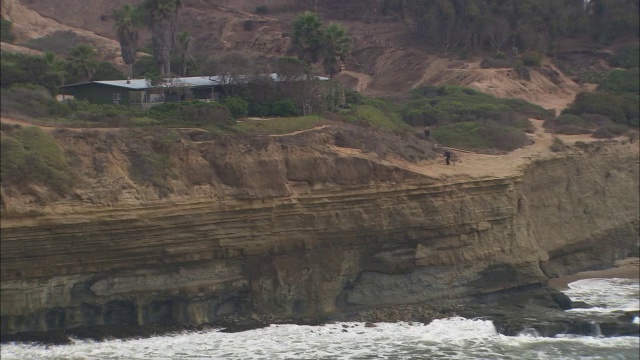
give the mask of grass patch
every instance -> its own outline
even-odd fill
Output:
[[[30,126],[17,129],[2,137],[1,142],[2,160],[0,170],[1,181],[18,185],[33,183],[43,185],[60,194],[68,193],[73,186],[75,174],[69,165],[61,149],[55,140],[50,134],[35,126]]]
[[[624,68],[628,69],[636,67],[640,64],[640,44],[628,44],[620,47],[615,55],[609,59],[609,63],[611,66]]]
[[[130,162],[129,173],[131,178],[138,183],[154,186],[158,191],[160,196],[165,196],[171,191],[166,179],[172,175],[171,163],[168,155],[164,154],[159,154],[149,150],[139,149],[134,149],[127,154]]]
[[[567,114],[580,115],[584,117],[585,114],[597,114],[608,118],[614,122],[634,127],[637,127],[640,110],[637,105],[640,103],[640,95],[632,93],[621,93],[596,92],[592,93],[582,93],[578,94],[574,102],[568,108],[563,111],[563,114]]]
[[[491,121],[485,121],[481,122],[463,122],[436,127],[432,132],[432,136],[439,142],[446,146],[471,150],[484,150],[495,149],[503,151],[511,151],[523,146],[530,144],[530,140],[522,129],[503,127],[499,123]]]
[[[38,86],[25,86],[21,87],[14,87],[7,89],[3,89],[0,95],[0,102],[1,114],[10,116],[17,114],[21,114],[37,118],[64,116],[69,115],[73,112],[67,106],[55,100],[45,88]]]
[[[308,115],[307,116],[280,118],[275,118],[267,120],[252,120],[248,119],[234,126],[235,130],[240,133],[251,134],[285,134],[297,131],[311,129],[322,124],[325,120],[321,117],[317,115]]]
[[[640,72],[638,67],[623,70],[617,69],[609,72],[604,80],[600,84],[598,88],[599,91],[612,92],[640,93]]]

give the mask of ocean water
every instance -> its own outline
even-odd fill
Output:
[[[364,323],[339,323],[320,326],[280,325],[238,333],[225,333],[214,330],[178,334],[131,340],[116,340],[100,342],[78,340],[69,345],[47,346],[21,343],[3,344],[1,350],[1,360],[14,359],[520,359],[640,359],[640,339],[636,337],[621,337],[605,338],[597,336],[561,336],[553,338],[538,337],[534,334],[524,334],[514,337],[499,335],[490,321],[482,320],[471,320],[455,317],[447,319],[436,320],[427,325],[415,323],[379,323],[374,327],[365,327]],[[596,305],[595,309],[580,309],[571,311],[592,311],[637,310],[640,306],[640,286],[637,280],[621,279],[588,279],[572,283],[566,293],[573,299]]]

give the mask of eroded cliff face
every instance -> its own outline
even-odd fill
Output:
[[[268,316],[283,319],[320,317],[365,308],[412,303],[434,304],[470,301],[483,294],[545,283],[549,277],[611,265],[615,259],[638,254],[638,197],[639,175],[637,145],[619,142],[592,144],[533,161],[510,176],[441,178],[413,172],[388,161],[391,153],[403,153],[406,160],[428,159],[431,154],[399,139],[371,139],[369,135],[328,128],[292,136],[254,139],[207,138],[206,134],[187,132],[167,142],[166,136],[137,134],[134,141],[115,134],[58,131],[56,137],[82,178],[71,196],[57,197],[33,187],[29,192],[3,186],[1,301],[2,332],[47,330],[96,325],[212,323],[236,316]],[[139,158],[150,149],[170,160],[164,184],[150,174],[133,177],[135,165],[144,170],[148,164]],[[352,138],[353,149],[346,149],[344,136]]]

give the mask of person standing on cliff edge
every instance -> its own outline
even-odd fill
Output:
[[[450,163],[451,155],[452,155],[450,150],[446,148],[445,149],[443,157],[445,158],[446,165],[450,165]]]
[[[427,126],[427,128],[425,128],[424,133],[425,138],[428,142],[430,135],[430,130]]]

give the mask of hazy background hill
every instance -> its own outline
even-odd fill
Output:
[[[208,66],[207,61],[231,51],[239,51],[253,59],[267,70],[273,59],[290,54],[292,19],[304,10],[317,11],[325,20],[342,23],[355,40],[354,50],[337,80],[370,96],[405,96],[409,90],[420,86],[448,84],[466,86],[500,97],[522,98],[550,109],[562,109],[581,91],[595,88],[591,84],[609,69],[606,60],[619,47],[627,43],[637,43],[637,1],[591,1],[593,10],[585,10],[586,17],[578,17],[575,10],[562,4],[572,1],[558,1],[556,14],[543,13],[538,1],[503,2],[505,16],[481,15],[475,13],[489,14],[485,0],[469,2],[467,8],[447,8],[459,2],[435,1],[431,7],[420,1],[378,0],[374,1],[292,0],[255,1],[249,0],[184,0],[178,15],[178,29],[188,31],[193,38],[192,53],[200,64],[200,71],[216,71],[215,66]],[[13,45],[2,43],[3,51],[19,51],[48,50],[63,54],[77,43],[88,42],[97,48],[102,58],[124,68],[115,36],[113,11],[128,3],[136,4],[141,1],[93,1],[89,7],[83,0],[3,0],[2,17],[12,22]],[[516,73],[512,60],[517,54],[521,57],[528,54],[536,64],[528,69],[529,74],[524,79]],[[150,52],[150,32],[146,29],[140,29],[141,52]],[[509,38],[499,32],[510,25],[514,30]],[[497,50],[505,54],[503,59],[492,59]],[[615,22],[606,20],[621,14],[626,16]],[[593,31],[601,23],[601,34]],[[557,20],[549,21],[549,16],[557,16]],[[607,10],[596,17],[594,12]],[[315,72],[323,73],[319,66]]]

